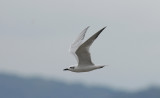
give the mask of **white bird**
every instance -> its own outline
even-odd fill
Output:
[[[87,40],[83,43],[82,42],[85,36],[86,32],[87,31],[89,27],[86,28],[80,33],[78,37],[71,46],[70,48],[70,52],[74,55],[78,63],[78,64],[72,66],[68,68],[64,69],[64,71],[68,70],[74,72],[86,72],[91,71],[97,69],[103,68],[106,65],[96,65],[92,62],[91,57],[89,50],[90,47],[94,41],[99,35],[106,27],[103,28],[93,35]]]

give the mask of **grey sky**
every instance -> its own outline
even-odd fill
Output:
[[[101,85],[113,87],[121,89],[130,89],[128,90],[140,89],[152,85],[160,85],[160,60],[160,13],[159,8],[160,0],[93,0],[44,0],[1,0],[0,5],[0,72],[6,72],[17,73],[23,75],[37,75],[52,78],[57,78],[69,82],[79,82],[94,85],[100,83]],[[94,63],[111,65],[107,68],[107,67],[101,70],[97,70],[92,72],[79,74],[68,72],[63,72],[62,69],[76,63],[76,61],[74,57],[68,53],[69,46],[72,42],[83,29],[88,26],[91,26],[88,31],[86,37],[87,38],[106,25],[107,27],[98,38],[91,47],[92,57]]]

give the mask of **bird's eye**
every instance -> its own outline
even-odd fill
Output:
[[[74,69],[74,67],[70,67],[70,69]]]

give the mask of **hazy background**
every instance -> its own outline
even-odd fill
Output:
[[[0,72],[14,73],[23,76],[41,76],[45,78],[56,79],[62,80],[68,83],[83,83],[86,85],[96,85],[107,86],[118,89],[131,90],[137,90],[146,88],[150,86],[160,86],[160,45],[160,13],[159,8],[160,0],[13,0],[0,0]],[[77,62],[74,57],[68,53],[69,47],[72,42],[83,29],[88,26],[91,26],[88,31],[86,38],[87,38],[105,26],[107,27],[94,43],[91,48],[92,58],[95,64],[106,64],[111,66],[105,68],[87,73],[81,73],[63,72],[63,69]]]

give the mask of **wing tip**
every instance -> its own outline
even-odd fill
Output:
[[[101,29],[103,30],[108,26],[106,26]]]
[[[99,35],[107,26],[104,27],[98,31]]]

